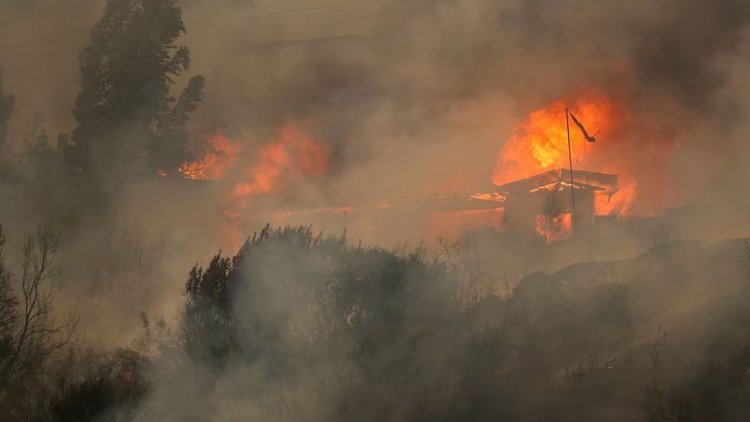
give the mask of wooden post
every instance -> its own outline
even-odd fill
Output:
[[[569,111],[567,106],[565,110],[566,114],[566,122],[567,138],[569,154],[569,163],[570,179],[571,201],[571,225],[573,230],[575,230],[576,222],[575,224],[576,212],[575,202],[574,185],[573,164],[572,160],[571,137],[570,138]]]

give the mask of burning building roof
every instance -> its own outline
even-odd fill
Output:
[[[534,176],[518,180],[498,186],[497,189],[502,195],[516,195],[520,193],[531,193],[539,191],[546,191],[546,192],[565,189],[571,185],[571,181],[576,190],[600,191],[612,196],[618,191],[618,176],[613,174],[578,170],[573,170],[571,175],[571,171],[567,169],[555,169]]]
[[[598,197],[604,196],[608,199],[618,191],[618,176],[613,174],[576,170],[570,170],[557,168],[531,177],[518,180],[498,186],[497,191],[506,197],[505,216],[508,226],[514,230],[540,235],[546,239],[548,243],[568,237],[572,232],[574,225],[583,227],[593,222],[596,215],[596,205]]]

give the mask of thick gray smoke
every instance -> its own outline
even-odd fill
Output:
[[[403,202],[426,192],[486,190],[501,147],[520,118],[551,101],[594,86],[629,108],[633,127],[621,140],[617,151],[631,158],[647,199],[660,198],[668,191],[680,199],[676,205],[693,205],[692,221],[717,221],[716,232],[738,236],[748,233],[750,177],[742,159],[750,152],[745,136],[750,115],[750,3],[743,0],[605,0],[442,0],[387,0],[324,2],[317,0],[186,0],[183,5],[188,34],[180,41],[192,48],[192,72],[207,77],[206,100],[190,122],[195,142],[220,129],[233,138],[251,137],[250,156],[273,136],[278,127],[290,122],[302,124],[331,151],[329,173],[316,179],[301,181],[270,202],[278,208],[317,208],[353,204],[373,204],[384,199]],[[119,321],[136,317],[142,306],[153,313],[172,315],[182,299],[176,296],[189,265],[223,245],[221,202],[228,189],[221,182],[190,185],[136,180],[115,195],[117,228],[96,228],[75,238],[67,265],[75,296],[94,297],[90,315],[111,315],[88,329],[105,344],[121,342],[120,335],[102,335]],[[2,154],[13,155],[20,151],[29,120],[38,109],[45,117],[49,134],[73,131],[70,113],[78,87],[77,55],[86,44],[90,27],[102,10],[103,1],[0,0],[0,64],[5,70],[6,91],[15,93],[18,106],[10,129],[13,146]],[[426,235],[423,210],[399,214],[334,216],[302,213],[279,222],[311,224],[336,233],[348,227],[351,239],[387,244],[416,243]],[[75,256],[100,256],[125,266],[115,279],[76,273]],[[246,220],[239,229],[249,232],[274,216],[262,214]],[[126,304],[111,308],[112,294],[128,292]],[[125,323],[117,332],[131,337],[133,327]],[[109,235],[125,247],[110,248]],[[98,272],[120,271],[101,264]]]
[[[333,146],[332,172],[317,198],[324,206],[418,194],[460,182],[462,189],[484,190],[497,155],[516,120],[553,99],[573,95],[590,86],[604,90],[635,115],[625,149],[649,165],[660,164],[670,167],[674,179],[669,188],[680,191],[684,203],[696,200],[692,181],[682,184],[683,177],[711,180],[719,170],[688,154],[684,162],[652,158],[662,152],[653,143],[679,144],[679,151],[716,145],[714,138],[731,143],[731,127],[742,119],[742,99],[729,84],[743,84],[734,71],[745,47],[743,29],[750,13],[746,2],[732,1],[591,1],[361,1],[331,5],[309,0],[238,2],[185,1],[184,14],[188,32],[183,41],[193,50],[193,72],[203,74],[209,80],[206,103],[192,121],[196,141],[219,128],[230,134],[255,132],[261,145],[274,129],[287,122],[307,122],[318,139]],[[11,131],[19,141],[35,109],[43,112],[50,133],[73,130],[69,112],[77,87],[76,56],[86,41],[88,28],[101,10],[102,2],[74,2],[61,6],[48,1],[16,2],[5,0],[0,24],[6,33],[0,46],[0,62],[5,63],[8,87],[20,101]],[[709,174],[692,171],[697,163]],[[664,192],[643,192],[650,199]]]
[[[199,145],[217,131],[244,144],[237,167],[222,181],[189,182],[178,178],[136,177],[109,193],[113,213],[65,235],[58,263],[68,303],[78,303],[87,340],[99,346],[127,345],[140,331],[138,316],[144,311],[176,324],[184,307],[184,285],[191,264],[204,263],[221,247],[233,254],[239,240],[266,224],[306,224],[336,235],[346,230],[349,241],[413,248],[432,233],[426,218],[433,204],[419,201],[430,194],[487,192],[498,155],[517,124],[534,109],[592,90],[605,93],[625,114],[625,129],[613,139],[601,139],[596,145],[626,163],[638,182],[640,207],[675,218],[680,233],[651,232],[646,243],[630,227],[565,249],[478,234],[463,245],[427,239],[431,253],[446,261],[465,301],[434,310],[430,301],[404,293],[399,304],[427,334],[418,351],[405,344],[394,344],[384,360],[413,362],[422,375],[410,397],[427,397],[424,408],[440,408],[441,393],[465,386],[452,377],[478,360],[499,358],[473,354],[475,338],[452,326],[419,319],[428,312],[471,320],[517,318],[535,329],[569,333],[574,340],[577,330],[539,322],[571,318],[596,341],[623,327],[608,314],[612,307],[632,317],[625,343],[610,346],[620,358],[641,346],[659,323],[685,330],[694,323],[706,325],[684,338],[702,346],[723,308],[745,292],[745,245],[732,240],[714,244],[684,243],[678,248],[661,248],[633,260],[612,260],[681,237],[743,237],[750,232],[750,171],[745,160],[750,150],[750,1],[741,0],[183,0],[182,5],[187,34],[178,42],[191,48],[193,73],[207,77],[206,98],[190,121],[190,143]],[[310,416],[309,420],[334,420],[339,402],[353,385],[361,397],[403,393],[371,390],[355,381],[362,375],[340,367],[351,346],[339,331],[316,325],[322,317],[315,284],[300,286],[321,262],[298,262],[296,256],[272,256],[285,264],[276,273],[264,273],[263,265],[247,269],[247,276],[261,281],[267,291],[236,291],[231,307],[238,312],[240,329],[251,333],[255,322],[288,318],[290,337],[272,339],[285,355],[313,349],[309,363],[287,378],[274,373],[273,359],[231,363],[222,371],[208,371],[173,349],[149,375],[152,389],[135,415],[143,421],[212,417],[216,420],[284,420],[277,415]],[[5,91],[16,95],[8,140],[0,155],[12,161],[22,156],[35,113],[40,112],[53,142],[58,132],[72,133],[75,123],[70,113],[79,87],[78,55],[89,40],[89,30],[103,10],[104,0],[0,0],[0,66],[4,71]],[[328,152],[326,171],[310,175],[289,168],[282,188],[260,197],[239,218],[227,216],[227,198],[258,158],[258,152],[290,124],[302,129]],[[42,219],[46,212],[17,199],[27,194],[0,187],[0,219],[14,238]],[[522,339],[543,348],[545,377],[521,372],[523,381],[572,377],[565,344]],[[551,275],[533,274],[514,290],[519,280],[539,269],[551,271],[570,263],[596,260]],[[619,362],[612,367],[628,392],[637,388]],[[522,385],[533,399],[546,387],[506,378],[507,385]],[[518,370],[523,354],[503,361],[503,375]],[[406,409],[393,409],[387,416],[408,420]],[[352,213],[310,211],[332,209],[351,204]],[[46,187],[49,196],[63,196],[53,185]],[[107,180],[106,167],[96,173]],[[722,284],[705,284],[715,276]],[[513,309],[531,310],[519,316]]]

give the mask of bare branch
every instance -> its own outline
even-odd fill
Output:
[[[9,329],[8,354],[0,357],[0,390],[6,387],[15,377],[23,375],[42,364],[49,358],[62,349],[75,341],[79,318],[77,308],[61,323],[55,323],[55,300],[62,287],[55,278],[53,267],[60,239],[60,232],[51,226],[44,226],[35,235],[26,237],[22,251],[21,275],[19,296],[14,303],[13,325]],[[0,244],[4,245],[4,238],[0,238]],[[0,253],[0,263],[3,257]]]

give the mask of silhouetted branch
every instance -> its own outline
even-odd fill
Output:
[[[38,366],[61,349],[74,342],[79,320],[78,311],[73,312],[60,324],[54,322],[54,306],[56,298],[62,287],[56,280],[52,269],[60,239],[60,232],[49,225],[40,229],[36,235],[27,237],[24,243],[19,296],[15,303],[16,314],[13,319],[15,323],[10,332],[9,351],[0,364],[0,389],[6,387],[11,380]]]

